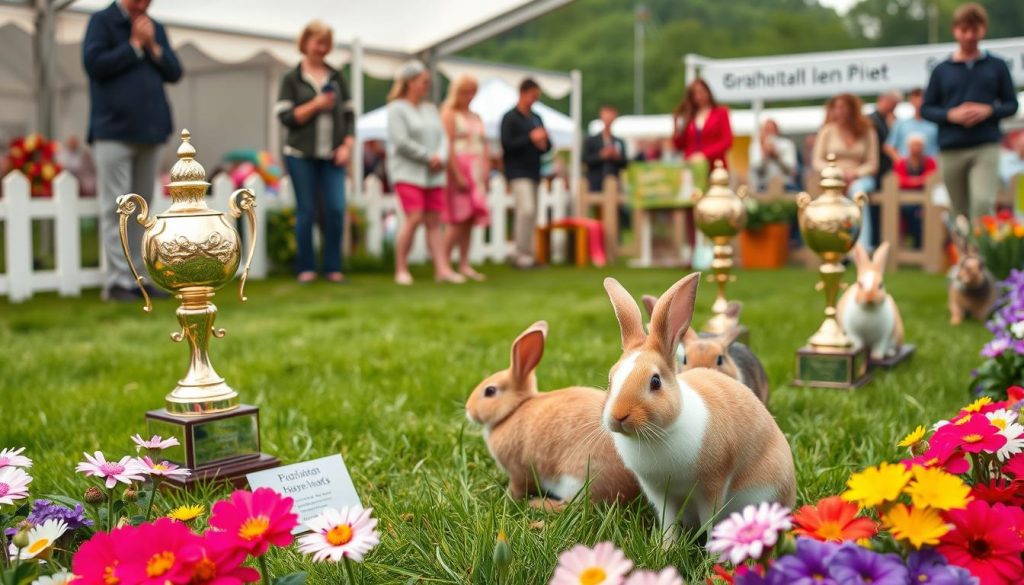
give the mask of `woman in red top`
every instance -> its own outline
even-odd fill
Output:
[[[925,138],[919,134],[913,134],[907,138],[907,156],[900,159],[894,164],[894,171],[898,177],[900,190],[922,190],[931,174],[937,170],[937,165],[933,158],[925,154]]]
[[[716,103],[708,86],[702,79],[697,78],[688,86],[686,95],[676,108],[673,114],[675,131],[673,137],[673,143],[688,161],[707,161],[711,170],[715,161],[720,160],[726,165],[726,156],[732,145],[733,138],[727,108]]]

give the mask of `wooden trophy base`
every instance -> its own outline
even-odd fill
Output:
[[[916,350],[916,346],[908,344],[905,344],[900,347],[898,352],[891,356],[880,360],[870,359],[870,363],[871,367],[878,367],[888,369],[892,368],[912,357]]]
[[[166,437],[176,437],[181,445],[162,451],[161,456],[169,461],[187,467],[193,473],[184,480],[167,479],[166,483],[171,486],[186,489],[213,482],[227,482],[238,488],[246,484],[246,474],[278,466],[280,460],[260,452],[259,408],[249,405],[241,405],[230,411],[206,415],[186,416],[172,414],[163,409],[150,411],[146,414],[148,433]]]
[[[845,348],[819,348],[808,345],[797,350],[795,363],[796,369],[793,385],[809,387],[840,389],[855,389],[870,381],[869,358],[868,349],[859,347]]]

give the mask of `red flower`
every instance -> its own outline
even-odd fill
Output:
[[[1016,506],[1020,505],[1024,502],[1024,498],[1021,497],[1020,490],[1021,483],[1003,478],[996,480],[991,480],[988,484],[979,483],[974,486],[971,491],[971,495],[976,499],[980,499],[992,504],[998,503],[1009,504]]]
[[[72,572],[76,575],[75,583],[79,585],[119,585],[120,579],[115,575],[119,564],[119,558],[114,546],[114,535],[131,528],[115,529],[112,533],[98,532],[91,538],[80,546],[72,560]]]
[[[1007,402],[1013,404],[1024,400],[1024,387],[1013,385],[1015,386],[1010,386],[1007,390],[1008,399]]]
[[[953,529],[942,538],[937,548],[951,563],[965,568],[980,579],[981,585],[1010,585],[1019,583],[1024,573],[1024,564],[1021,559],[1024,543],[1019,532],[1014,527],[1016,521],[1008,521],[1014,508],[998,504],[993,505],[976,499],[963,510],[954,510],[947,513],[947,518],[953,525]]]
[[[192,579],[189,585],[239,585],[243,583],[254,582],[260,579],[260,573],[252,568],[242,566],[246,558],[246,552],[236,547],[233,538],[228,533],[213,531],[208,531],[204,536],[202,546],[197,549],[198,553],[190,559],[193,568]]]
[[[930,442],[931,447],[939,449],[958,448],[967,453],[993,453],[1006,444],[1006,438],[999,434],[999,428],[994,425],[984,415],[972,416],[963,424],[953,423],[942,426],[935,433]]]
[[[1007,221],[1013,219],[1012,212],[1007,209],[1001,209],[997,211],[997,215],[996,217],[1000,220]]]
[[[1010,458],[1010,460],[1002,467],[1002,471],[1011,475],[1018,480],[1024,480],[1024,453],[1018,453]]]
[[[929,449],[922,455],[901,461],[909,471],[916,465],[931,468],[938,467],[953,475],[959,475],[968,472],[971,466],[964,454],[955,443],[949,442],[937,445],[932,442]]]
[[[868,518],[857,518],[858,505],[844,501],[839,495],[821,499],[816,506],[805,505],[793,515],[794,534],[809,537],[821,541],[840,542],[874,537],[878,529],[874,521]]]
[[[277,546],[287,546],[294,540],[291,531],[298,524],[297,515],[292,512],[293,498],[283,497],[270,488],[259,488],[254,492],[239,490],[234,492],[229,499],[217,502],[213,507],[209,525],[223,531],[232,537],[235,546],[256,557],[263,555],[271,544]]]
[[[713,566],[714,577],[708,578],[706,580],[706,585],[719,585],[723,584],[732,585],[734,584],[734,576],[721,566],[717,564]]]
[[[193,562],[199,555],[199,548],[202,541],[185,524],[165,518],[161,518],[152,523],[142,524],[131,530],[115,535],[115,547],[118,552],[120,562],[115,572],[123,583],[134,585],[164,585],[189,583],[193,573]]]

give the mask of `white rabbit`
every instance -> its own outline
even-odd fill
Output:
[[[837,320],[848,336],[853,342],[869,349],[871,360],[883,360],[897,354],[903,343],[903,324],[898,308],[892,296],[885,291],[883,278],[889,247],[888,242],[883,242],[871,258],[859,243],[852,249],[852,257],[857,269],[857,281],[842,295],[837,306]]]

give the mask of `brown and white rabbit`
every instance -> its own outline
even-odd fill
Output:
[[[986,268],[977,248],[969,239],[970,226],[966,217],[962,215],[957,217],[956,224],[949,229],[960,253],[958,261],[949,271],[948,303],[950,312],[950,323],[957,326],[962,322],[965,315],[979,321],[985,321],[991,312],[997,296],[997,288],[994,276]]]
[[[730,301],[727,307],[728,329],[722,334],[698,332],[691,328],[687,329],[676,349],[677,372],[702,367],[714,369],[730,377],[738,380],[752,390],[762,403],[767,404],[770,389],[767,374],[761,362],[748,346],[736,340],[743,330],[738,326],[742,305],[739,301]],[[649,317],[658,299],[651,295],[643,295],[642,300]]]
[[[885,291],[883,277],[889,250],[889,242],[883,242],[870,257],[862,245],[857,243],[852,250],[852,258],[857,270],[857,281],[845,291],[838,302],[836,315],[838,323],[853,342],[869,349],[871,360],[881,360],[891,357],[899,352],[904,340],[903,324],[899,310],[892,296]]]
[[[680,333],[690,325],[700,274],[692,274],[675,283],[654,306],[649,335],[644,333],[640,310],[628,292],[615,279],[605,279],[605,286],[614,308],[621,332],[624,354],[610,370],[609,387],[602,418],[626,467],[635,473],[648,500],[655,506],[668,543],[677,539],[677,519],[692,528],[709,525],[716,514],[737,511],[749,504],[771,501],[792,507],[796,493],[795,471],[790,446],[769,412],[747,387],[717,371],[701,368],[675,374],[675,345]]]
[[[470,421],[483,425],[485,441],[492,456],[509,477],[508,492],[515,500],[531,494],[544,494],[549,500],[533,500],[531,504],[558,508],[559,504],[551,499],[565,502],[574,498],[590,478],[589,493],[593,502],[629,501],[639,494],[638,480],[624,466],[612,442],[611,436],[601,427],[601,414],[606,392],[594,388],[574,387],[539,393],[534,370],[542,358],[547,330],[547,323],[539,320],[517,337],[511,347],[511,366],[486,378],[473,391],[466,403],[466,412]]]

